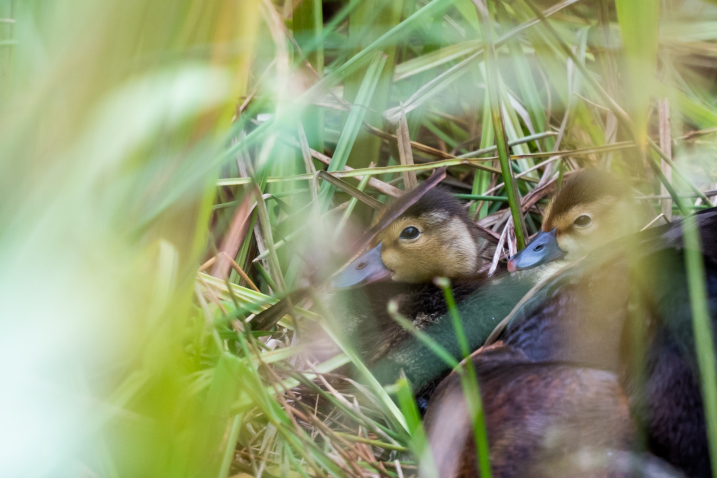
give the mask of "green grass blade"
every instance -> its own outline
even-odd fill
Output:
[[[500,87],[500,79],[496,63],[495,52],[495,46],[492,39],[493,31],[492,21],[486,5],[480,0],[474,0],[482,26],[486,42],[485,57],[491,112],[492,121],[504,183],[509,201],[509,205],[514,226],[518,249],[522,250],[526,244],[523,230],[524,230],[519,196],[511,165],[510,153],[508,149],[504,126]]]
[[[386,61],[386,56],[379,52],[375,54],[367,71],[356,98],[356,102],[352,108],[343,130],[335,151],[327,170],[329,172],[343,171],[358,133],[361,128],[366,111],[366,107],[377,85]],[[320,193],[323,206],[323,211],[327,209],[333,196],[336,187],[328,183],[324,183],[321,188]]]
[[[365,0],[351,15],[349,22],[349,36],[348,41],[350,49],[358,52],[364,47],[368,46],[380,36],[400,25],[403,4],[403,0],[398,0],[387,2],[380,0]],[[367,109],[365,122],[377,128],[382,128],[382,121],[381,112],[387,108],[392,86],[392,79],[396,58],[397,40],[385,44],[381,49],[386,56],[385,66],[381,72],[375,90],[366,103],[362,103]],[[382,140],[366,131],[361,130],[356,140],[356,146],[350,154],[347,163],[350,167],[359,168],[365,167],[378,158]],[[344,98],[350,102],[356,102],[364,72],[360,70],[347,77],[344,86]],[[370,210],[363,208],[359,208],[358,215],[368,221],[370,214]]]
[[[696,218],[692,216],[684,219],[682,223],[682,229],[684,236],[685,255],[691,307],[693,319],[693,330],[700,376],[700,381],[708,438],[710,459],[711,463],[717,463],[717,372],[715,366],[715,348],[713,340],[714,334],[707,299],[704,263],[699,227]],[[717,467],[713,467],[712,473],[713,477],[717,477]]]
[[[487,434],[478,379],[470,355],[472,351],[468,348],[468,342],[449,282],[446,278],[438,278],[434,281],[443,291],[449,313],[451,317],[459,344],[464,360],[458,370],[460,374],[468,409],[471,417],[479,468],[481,477],[491,477],[491,469]]]
[[[486,87],[484,94],[480,147],[479,151],[467,154],[471,157],[477,157],[488,152],[488,148],[497,150],[497,146],[491,146],[494,142],[494,132],[490,114],[490,93]],[[480,171],[476,171],[472,188],[472,194],[477,195],[485,193],[488,189],[491,179],[491,175],[486,172]],[[478,219],[481,219],[487,215],[488,209],[488,204],[483,204],[478,215]],[[478,203],[471,204],[470,213],[473,219],[476,215]],[[485,71],[485,65],[482,64],[483,78],[486,78]]]
[[[324,61],[322,0],[303,0],[293,11],[293,27],[294,37],[305,55],[307,60],[319,76],[323,77],[324,67]],[[324,131],[324,108],[309,106],[303,114],[301,121],[305,129],[309,145],[317,151],[324,151],[323,135]]]
[[[393,80],[399,81],[429,70],[474,53],[482,47],[482,42],[477,40],[472,40],[463,42],[430,52],[397,65]]]
[[[410,447],[414,455],[418,458],[425,457],[425,461],[421,464],[423,468],[428,468],[428,476],[435,476],[435,468],[432,461],[427,439],[418,408],[414,398],[411,385],[405,377],[401,377],[396,383],[397,397],[400,408],[406,418],[408,426],[408,430],[411,438]]]
[[[648,120],[647,116],[650,98],[654,91],[654,79],[656,75],[657,63],[657,52],[659,43],[660,5],[660,0],[644,0],[637,2],[629,0],[616,0],[615,3],[625,57],[625,65],[629,87],[628,99],[630,106],[628,112],[632,120],[636,142],[644,149],[647,136]]]

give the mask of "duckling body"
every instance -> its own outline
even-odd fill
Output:
[[[470,357],[478,375],[494,476],[698,476],[712,476],[693,333],[680,223],[674,223],[615,242],[598,250],[535,287],[513,312],[497,341]],[[426,414],[426,425],[439,476],[478,476],[472,428],[459,377],[453,373],[439,385]],[[712,326],[717,327],[717,209],[698,214]],[[587,463],[596,464],[597,468],[582,469],[587,457]]]
[[[515,277],[512,275],[504,274],[497,278],[491,278],[457,302],[457,310],[469,349],[474,350],[482,346],[503,317],[507,316],[525,294],[533,287],[540,276],[538,274]],[[385,356],[373,365],[372,372],[381,383],[394,383],[403,373],[418,392],[416,397],[420,408],[424,411],[435,388],[446,375],[451,371],[450,367],[427,346],[407,331],[406,340],[391,348]],[[445,312],[423,328],[431,339],[458,361],[462,358],[458,337],[451,317]],[[453,291],[457,298],[461,297],[459,287],[454,286]]]
[[[628,236],[647,221],[624,188],[614,189],[609,175],[592,171],[579,173],[562,190],[547,209],[543,230],[528,247],[509,261],[509,271],[526,269],[564,258],[569,265],[534,288],[504,321],[505,327],[490,339],[499,341],[472,356],[480,383],[494,476],[634,476],[635,467],[622,468],[616,456],[627,456],[642,476],[712,476],[710,466],[685,267],[681,224],[675,223]],[[471,437],[470,418],[460,416],[462,394],[458,378],[450,375],[439,387],[426,415],[432,448],[447,443],[446,432]],[[717,327],[717,211],[709,210],[698,214],[712,327]],[[448,445],[448,449],[460,454],[458,473],[439,476],[476,476],[475,447],[469,439],[468,445]],[[613,453],[604,466],[589,472],[569,466],[570,457],[585,451]],[[545,465],[568,463],[568,467],[546,470]],[[555,441],[540,439],[550,435],[549,429],[557,429]],[[497,367],[491,354],[507,358]],[[523,433],[512,433],[509,447],[503,437],[515,429]]]
[[[640,297],[644,318],[634,315],[629,316],[623,341],[622,358],[625,370],[622,374],[624,387],[632,398],[633,412],[646,431],[647,444],[650,450],[685,472],[688,476],[701,477],[712,476],[692,318],[684,256],[678,248],[671,248],[653,253],[638,264],[641,269],[641,292]],[[717,210],[704,216],[701,221],[708,311],[710,316],[713,344],[717,327],[717,253],[715,247],[717,236]],[[642,332],[645,338],[644,356],[641,350],[630,346]],[[636,328],[643,328],[641,332],[635,332]]]
[[[359,289],[340,294],[343,322],[347,335],[354,338],[359,351],[370,368],[377,363],[393,350],[413,338],[412,333],[404,328],[392,318],[388,311],[389,301],[396,301],[400,315],[409,319],[414,326],[420,330],[431,328],[448,312],[443,291],[433,283],[424,283],[378,282],[365,285]],[[453,291],[456,301],[462,302],[488,280],[487,275],[477,277],[471,280],[458,280],[453,285]]]

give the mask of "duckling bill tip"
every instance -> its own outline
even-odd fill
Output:
[[[389,278],[392,272],[384,265],[381,256],[382,243],[378,245],[362,254],[332,279],[331,286],[335,289],[344,289],[357,287]]]

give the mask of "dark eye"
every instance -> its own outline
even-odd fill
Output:
[[[574,225],[578,226],[579,227],[584,227],[590,225],[592,221],[589,215],[581,215],[574,220]]]
[[[411,226],[406,228],[401,232],[400,237],[402,239],[414,239],[419,236],[420,232],[419,231],[416,227]]]
[[[541,244],[536,246],[535,245],[534,251],[538,252],[542,250],[544,246]]]

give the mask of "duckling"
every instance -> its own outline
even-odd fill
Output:
[[[411,335],[394,321],[388,313],[388,302],[393,300],[397,301],[399,313],[410,320],[420,329],[428,326],[447,311],[443,291],[432,282],[437,276],[451,279],[456,300],[460,301],[488,280],[486,262],[481,255],[484,239],[482,231],[470,220],[462,204],[443,189],[432,189],[378,234],[368,251],[359,256],[331,281],[335,289],[345,289],[331,302],[344,309],[340,315],[349,318],[349,333],[357,332],[361,342],[359,348],[370,365],[383,356],[393,346]],[[399,199],[386,209],[383,215],[402,205]]]
[[[530,279],[510,280],[501,270],[489,277],[487,271],[488,261],[482,256],[485,240],[481,231],[470,219],[463,205],[446,191],[434,189],[429,191],[388,226],[375,238],[370,249],[355,260],[333,279],[334,287],[343,289],[331,301],[337,316],[346,318],[343,327],[348,337],[356,338],[359,352],[381,383],[392,383],[404,372],[417,390],[421,390],[419,404],[424,410],[433,386],[451,370],[442,361],[388,314],[388,303],[393,300],[397,302],[399,313],[430,335],[456,357],[460,357],[457,338],[447,309],[443,290],[432,282],[435,277],[450,278],[454,298],[460,308],[479,309],[479,314],[471,314],[472,321],[464,324],[470,346],[475,349],[482,344],[498,322],[534,284]],[[389,208],[400,207],[400,199]]]
[[[518,351],[535,364],[549,364],[557,361],[615,373],[629,403],[631,416],[644,432],[647,451],[688,476],[712,476],[692,324],[692,318],[680,221],[669,224],[617,240],[564,269],[534,288],[505,321],[506,326],[491,338],[502,341],[502,345]],[[717,209],[711,208],[694,216],[700,230],[708,300],[708,307],[713,329],[717,326]]]
[[[535,287],[508,316],[505,327],[471,357],[479,382],[494,476],[635,476],[699,476],[712,476],[692,328],[681,224],[673,223],[618,240],[565,269]],[[425,417],[433,458],[441,476],[476,477],[477,469],[471,422],[459,377],[453,373],[437,387]],[[702,241],[709,311],[714,329],[717,320],[717,208],[696,214]],[[597,456],[598,468],[584,471],[585,456]],[[644,442],[640,440],[638,430],[646,433]]]
[[[583,257],[595,249],[619,237],[637,232],[649,221],[649,210],[636,202],[629,185],[608,173],[594,168],[579,170],[559,191],[546,209],[541,230],[526,248],[514,255],[508,262],[508,270],[512,272],[528,269],[559,259],[573,261]]]

